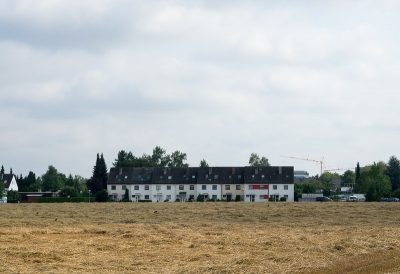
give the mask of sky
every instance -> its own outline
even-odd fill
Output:
[[[1,0],[0,5],[0,162],[7,170],[12,166],[14,173],[26,175],[30,170],[41,176],[51,164],[66,175],[70,173],[90,177],[97,153],[103,153],[109,168],[121,148],[137,154],[150,153],[157,144],[170,152],[177,150],[187,153],[189,165],[197,167],[203,157],[212,166],[245,166],[252,151],[266,157],[272,165],[294,165],[296,170],[308,170],[312,175],[320,172],[318,163],[282,157],[287,156],[324,160],[326,169],[353,169],[358,161],[364,166],[380,160],[387,161],[391,155],[399,156],[400,116],[400,70],[399,1],[211,1],[54,0]]]

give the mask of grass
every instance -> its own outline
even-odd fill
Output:
[[[83,204],[9,204],[0,206],[0,273],[96,273],[100,272],[117,273],[316,273],[400,273],[400,203],[279,203],[259,204],[237,203],[179,203],[139,204],[129,203]]]

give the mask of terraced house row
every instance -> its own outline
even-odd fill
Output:
[[[264,202],[270,200],[279,200],[284,197],[287,201],[294,201],[294,168],[287,166],[272,166],[263,168],[251,167],[213,167],[165,168],[111,168],[109,175],[107,186],[108,193],[114,201],[122,200],[127,191],[130,200],[135,202],[142,201],[164,202],[165,201],[178,201],[182,202],[199,199],[204,200],[216,200],[258,202]]]

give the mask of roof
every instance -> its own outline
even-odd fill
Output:
[[[131,167],[111,168],[108,179],[108,184],[213,184],[217,183],[222,184],[264,183],[293,183],[293,167],[285,166],[271,166],[269,167],[199,167],[177,168],[135,168]]]
[[[10,186],[12,179],[16,176],[13,174],[3,174],[2,176],[2,180],[0,181],[3,181],[5,187],[7,190]]]

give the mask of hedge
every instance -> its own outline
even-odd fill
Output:
[[[39,203],[64,203],[68,202],[75,203],[85,202],[89,202],[89,197],[70,197],[72,198],[64,197],[43,197],[39,198]],[[94,202],[95,200],[95,198],[94,197],[90,197],[90,202]]]

